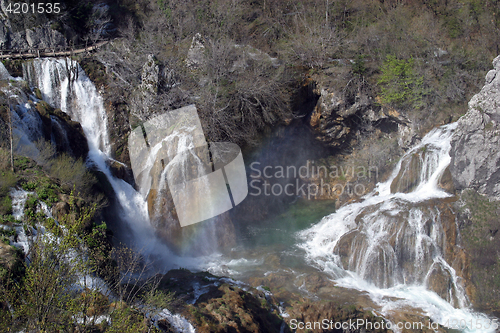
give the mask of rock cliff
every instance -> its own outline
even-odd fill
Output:
[[[500,312],[500,285],[498,278],[500,271],[500,233],[500,221],[498,217],[500,213],[500,72],[500,55],[493,60],[494,69],[487,72],[485,86],[470,100],[468,112],[458,122],[458,126],[452,139],[450,170],[459,200],[457,202],[455,209],[463,246],[469,258],[470,265],[469,270],[473,288],[469,294],[472,302],[476,308],[498,316]]]
[[[471,188],[491,198],[500,199],[500,80],[500,55],[493,60],[494,69],[490,70],[486,76],[485,86],[470,100],[468,112],[458,122],[458,126],[452,141],[450,170],[457,189]]]

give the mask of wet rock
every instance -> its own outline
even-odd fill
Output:
[[[87,141],[80,123],[72,121],[70,117],[59,109],[52,108],[49,104],[44,101],[40,101],[36,103],[35,108],[39,114],[42,121],[42,132],[46,140],[50,140],[54,139],[57,151],[61,152],[65,152],[76,158],[80,158],[85,159],[89,150]]]
[[[135,183],[133,173],[131,169],[124,164],[117,161],[112,161],[110,165],[110,170],[114,177],[121,179],[125,181],[130,184],[134,185]]]
[[[459,119],[457,128],[451,143],[452,147],[450,153],[451,159],[450,169],[456,189],[472,188],[491,198],[500,199],[500,107],[500,74],[500,55],[493,62],[494,68],[486,75],[486,83],[479,93],[474,96],[469,103],[469,109],[465,116]]]
[[[176,311],[180,313],[195,326],[197,332],[291,332],[278,315],[276,301],[269,293],[238,282],[233,282],[229,279],[217,277],[205,272],[195,273],[182,269],[170,271],[161,278],[159,289],[177,294],[175,303]]]
[[[439,186],[444,190],[449,193],[453,193],[452,194],[455,192],[455,188],[453,182],[453,178],[451,172],[449,168],[446,168],[439,182]]]
[[[422,166],[422,154],[425,154],[425,152],[419,152],[414,154],[408,159],[403,160],[399,174],[395,178],[391,184],[391,193],[408,193],[415,189],[415,188],[420,182],[420,177]]]
[[[437,265],[434,269],[433,268],[428,276],[427,284],[427,288],[435,292],[442,298],[446,300],[451,304],[455,306],[459,306],[459,305],[455,296],[455,291],[453,285],[453,281],[448,271],[446,271],[441,265]]]

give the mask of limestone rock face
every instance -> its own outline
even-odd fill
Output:
[[[342,92],[326,87],[319,86],[315,89],[319,97],[318,101],[309,119],[309,124],[316,134],[318,140],[329,146],[341,149],[345,148],[351,144],[356,138],[360,130],[365,130],[373,128],[377,128],[384,132],[394,132],[398,131],[398,125],[406,126],[408,122],[405,117],[396,110],[377,107],[371,97],[365,93],[358,93],[352,101],[344,97]]]
[[[9,37],[8,30],[4,23],[0,21],[0,48],[5,49],[3,48],[7,48],[7,45],[9,41]]]
[[[455,187],[459,189],[471,188],[491,198],[500,199],[500,55],[493,62],[494,69],[487,73],[485,85],[478,94],[471,99],[468,112],[458,121],[458,125],[451,143],[452,147],[450,152],[451,158],[450,170],[452,175]]]
[[[67,41],[63,34],[58,31],[51,29],[48,25],[36,27],[29,29],[13,32],[9,27],[9,23],[4,21],[0,21],[0,48],[7,49],[23,50],[26,49],[54,49],[60,47],[67,47]]]
[[[33,29],[26,29],[26,41],[29,47],[34,48],[43,49],[47,48],[64,47],[66,46],[66,40],[64,36],[59,32],[51,29],[46,26],[44,27],[37,27]]]

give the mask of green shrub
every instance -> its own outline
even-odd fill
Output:
[[[366,73],[367,69],[365,62],[365,56],[361,55],[357,55],[352,64],[352,70],[351,68],[352,73],[357,75],[362,76]]]
[[[53,184],[47,183],[49,184],[45,183],[38,187],[35,190],[38,195],[39,199],[45,202],[49,205],[58,201],[58,197],[55,190],[55,186]]]
[[[36,187],[36,182],[34,181],[27,181],[29,182],[22,183],[21,186],[24,190],[29,191],[34,191]]]
[[[413,58],[406,60],[397,58],[389,54],[381,68],[381,75],[377,83],[381,86],[381,103],[401,107],[420,107],[422,102],[423,92],[423,76],[417,76],[414,69],[415,63]]]
[[[0,223],[6,225],[10,225],[16,222],[14,216],[7,214],[8,215],[4,215],[0,216]]]
[[[66,154],[62,154],[53,160],[49,169],[49,173],[54,177],[60,180],[61,185],[65,190],[70,190],[75,186],[78,192],[87,192],[95,182],[95,179],[87,169],[83,160],[76,160],[72,157]]]
[[[32,161],[28,158],[23,156],[19,156],[21,157],[16,157],[14,160],[14,165],[16,170],[25,170],[32,167],[33,165]]]
[[[7,195],[10,189],[10,188],[15,186],[17,182],[17,178],[15,174],[13,172],[6,170],[2,170],[4,171],[0,171],[0,196]]]
[[[12,212],[12,201],[9,195],[7,195],[1,199],[0,204],[0,214],[11,214]]]

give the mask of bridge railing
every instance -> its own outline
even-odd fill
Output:
[[[109,42],[108,40],[104,40],[93,44],[81,44],[65,46],[60,46],[48,48],[30,48],[8,49],[0,49],[0,56],[4,57],[9,56],[20,56],[29,55],[38,56],[41,54],[47,55],[64,53],[66,54],[77,53],[81,53],[87,51],[91,51]]]

